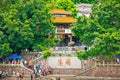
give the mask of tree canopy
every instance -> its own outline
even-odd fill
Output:
[[[96,56],[101,54],[105,56],[105,57],[109,57],[116,54],[120,53],[119,50],[120,52],[120,44],[117,43],[120,42],[120,11],[119,12],[120,8],[120,3],[119,5],[120,1],[118,0],[109,0],[109,2],[106,0],[104,1],[100,1],[102,2],[98,4],[100,5],[93,5],[92,13],[90,17],[89,18],[84,16],[82,16],[78,18],[76,23],[73,25],[72,30],[74,34],[74,35],[79,36],[79,37],[81,41],[91,47],[90,48],[90,49],[86,51],[82,52],[78,52],[78,57],[81,58],[86,58],[90,56]]]
[[[83,3],[87,3],[91,4],[96,3],[101,0],[71,0],[76,4]]]
[[[51,8],[56,8],[63,9],[67,11],[71,11],[72,12],[71,16],[75,17],[77,13],[76,9],[76,5],[70,0],[51,0]]]
[[[27,48],[32,50],[35,49],[39,50],[44,49],[50,46],[53,46],[54,44],[54,33],[55,35],[54,29],[55,29],[52,23],[51,18],[51,14],[49,13],[49,9],[50,8],[46,7],[47,2],[46,1],[48,0],[1,0],[0,3],[0,54],[5,54],[13,52],[19,52],[23,49]]]

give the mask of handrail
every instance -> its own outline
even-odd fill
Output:
[[[33,72],[34,71],[24,66],[20,66],[28,70]]]
[[[87,72],[91,70],[96,68],[96,66],[93,67],[89,69],[85,72],[84,71],[74,76],[75,77],[79,76],[79,75]]]
[[[102,63],[97,63],[96,66],[107,66],[116,67],[120,67],[120,64],[114,63],[106,63],[108,64]]]
[[[41,56],[37,58],[30,61],[30,62],[34,63],[32,62],[38,61],[36,60],[43,58]]]
[[[38,54],[43,52],[34,52],[24,51],[20,54]]]
[[[24,66],[21,64],[0,64],[0,66]]]

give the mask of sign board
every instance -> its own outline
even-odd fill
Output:
[[[56,29],[56,33],[61,34],[71,34],[71,30],[69,29]]]
[[[65,29],[57,29],[57,33],[64,33],[65,31]]]
[[[48,60],[48,66],[51,66],[51,68],[80,68],[81,70],[81,60],[80,60],[76,57],[49,57]]]

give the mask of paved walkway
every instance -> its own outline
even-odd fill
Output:
[[[46,76],[42,76],[38,78],[32,79],[35,80],[56,80],[56,78],[60,78],[60,80],[79,80],[81,79],[74,79],[73,76],[74,75],[50,75]],[[0,80],[17,80],[15,76],[12,76],[7,78],[1,79]],[[18,79],[21,80],[31,80],[30,77],[31,76],[27,76],[22,79]]]
[[[95,80],[93,79],[102,80],[120,80],[120,78],[112,77],[101,77],[89,76],[78,76],[74,78],[79,79],[92,79]]]
[[[56,80],[56,78],[60,78],[60,80],[120,80],[120,78],[104,77],[100,77],[88,76],[80,76],[74,77],[74,75],[58,75],[56,74],[54,75],[42,76],[38,78],[32,79],[35,80]],[[15,76],[11,76],[13,77],[3,78],[5,79],[0,79],[1,80],[17,80]],[[31,80],[30,77],[31,76],[28,76],[24,77],[24,79],[17,79],[20,80]]]

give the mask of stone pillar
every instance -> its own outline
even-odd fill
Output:
[[[69,39],[70,37],[70,42],[72,42],[72,35],[68,35]]]

